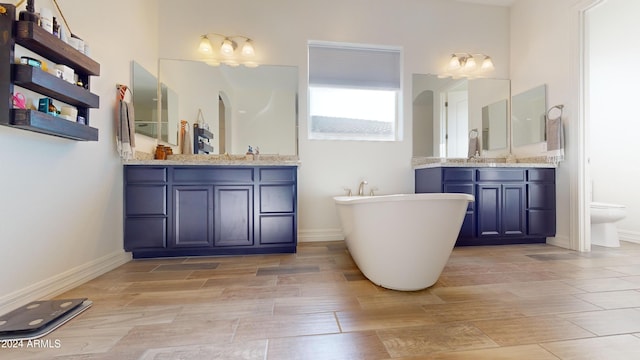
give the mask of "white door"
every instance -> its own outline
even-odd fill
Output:
[[[447,157],[459,157],[466,158],[468,155],[468,91],[451,91],[447,93],[447,131],[446,137],[447,141]]]

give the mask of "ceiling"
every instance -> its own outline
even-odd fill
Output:
[[[517,0],[456,0],[456,1],[469,3],[473,3],[487,5],[504,6],[508,7],[512,5]]]

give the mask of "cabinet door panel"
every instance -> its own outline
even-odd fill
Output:
[[[212,226],[211,211],[212,191],[211,187],[203,186],[174,186],[174,241],[173,246],[178,247],[210,247],[212,244]]]
[[[163,218],[154,217],[156,218],[129,218],[125,220],[124,229],[125,236],[124,241],[124,247],[126,251],[130,251],[144,249],[163,248],[166,246],[167,234],[167,227],[166,218],[162,217]]]
[[[483,184],[478,186],[477,195],[478,193],[478,199],[476,207],[478,222],[479,236],[496,236],[501,234],[501,221],[500,217],[501,213],[500,209],[502,201],[501,200],[501,185],[487,185]]]
[[[503,224],[502,233],[505,235],[524,235],[526,229],[525,224],[525,206],[524,202],[525,196],[525,184],[510,184],[508,185],[503,185],[502,226]]]
[[[216,186],[214,191],[215,205],[214,215],[215,239],[214,237],[215,246],[246,246],[253,245],[253,186]]]

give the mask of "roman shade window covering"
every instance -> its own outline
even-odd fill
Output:
[[[400,50],[388,48],[362,47],[313,43],[309,43],[309,86],[349,87],[387,89],[400,89],[401,84],[400,57]]]

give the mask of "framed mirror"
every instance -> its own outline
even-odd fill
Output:
[[[512,96],[512,112],[511,116],[512,130],[512,146],[516,147],[543,142],[546,140],[545,127],[546,99],[546,85],[542,85]]]
[[[466,158],[468,154],[469,141],[468,134],[471,129],[483,129],[481,145],[484,149],[484,137],[492,139],[492,148],[484,150],[493,151],[494,156],[502,156],[509,154],[508,139],[508,117],[504,116],[498,121],[497,109],[493,127],[488,126],[485,134],[483,124],[483,109],[493,104],[502,102],[508,105],[508,101],[510,94],[510,81],[503,79],[463,79],[441,78],[435,75],[425,74],[413,74],[412,78],[413,106],[413,157],[431,157]]]
[[[159,59],[159,82],[166,85],[168,94],[167,109],[160,112],[167,115],[168,140],[173,145],[177,139],[178,127],[181,120],[186,120],[191,128],[199,119],[205,128],[212,132],[215,137],[210,141],[214,149],[213,154],[244,154],[249,146],[258,147],[263,154],[297,155],[297,130],[298,68],[290,66],[272,66],[264,65],[256,68],[220,66],[214,67],[199,61]]]

